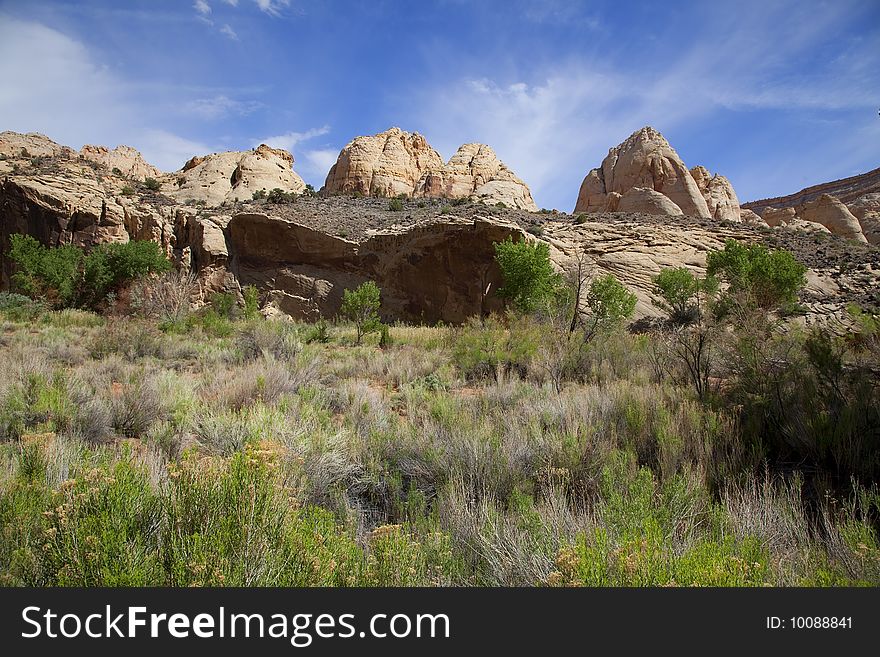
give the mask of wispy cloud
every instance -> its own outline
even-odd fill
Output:
[[[290,0],[255,0],[256,3],[260,10],[273,16],[279,16],[282,10],[290,6]]]
[[[199,16],[206,18],[213,12],[209,4],[204,0],[196,0],[193,7]]]
[[[240,40],[237,34],[229,24],[225,24],[220,28],[219,32],[230,39],[236,41]]]
[[[290,132],[279,135],[267,137],[263,139],[254,142],[254,146],[264,143],[272,147],[292,151],[297,144],[310,139],[327,134],[330,130],[329,125],[324,126],[307,130],[303,132]]]
[[[507,164],[530,185],[537,202],[571,209],[583,174],[600,163],[609,148],[643,125],[653,125],[662,131],[680,130],[720,109],[744,112],[765,110],[808,111],[817,110],[838,111],[874,107],[877,103],[876,89],[880,88],[880,50],[865,42],[838,45],[835,58],[818,62],[812,70],[799,67],[798,76],[790,72],[790,62],[810,56],[846,15],[846,3],[820,14],[793,7],[789,13],[770,11],[736,25],[708,15],[706,33],[674,53],[664,53],[662,70],[651,70],[652,50],[641,53],[638,66],[621,59],[592,60],[572,59],[525,72],[522,79],[465,79],[428,88],[417,100],[414,123],[431,126],[430,141],[447,155],[464,141],[487,141]],[[716,162],[687,162],[691,166],[702,163],[718,171]],[[663,42],[645,48],[669,48]]]
[[[319,189],[322,186],[330,169],[335,163],[339,154],[339,149],[335,148],[308,150],[303,153],[300,161],[296,167],[302,177]]]
[[[206,120],[214,120],[232,115],[246,116],[264,107],[263,103],[256,101],[245,101],[237,100],[222,94],[209,98],[200,98],[189,101],[182,105],[185,113],[194,115]]]

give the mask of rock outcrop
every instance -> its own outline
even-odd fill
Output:
[[[502,162],[488,145],[472,143],[461,146],[445,165],[438,152],[430,146],[422,135],[403,131],[395,127],[373,136],[357,137],[344,147],[325,180],[324,191],[330,194],[357,193],[367,196],[397,196],[439,198],[470,198],[490,204],[503,203],[507,206],[532,211],[537,209],[528,187]]]
[[[287,151],[272,148],[264,144],[251,151],[218,153],[190,159],[181,170],[166,179],[162,191],[178,202],[203,202],[209,206],[217,206],[226,202],[251,200],[254,193],[262,190],[269,191],[278,188],[285,192],[301,193],[306,187],[301,177],[292,170],[293,156]]]
[[[665,195],[652,189],[634,186],[617,199],[615,192],[611,193],[608,211],[632,212],[656,215],[679,216],[684,214],[682,210]]]
[[[52,157],[64,154],[71,156],[76,152],[72,149],[58,144],[43,134],[37,133],[29,133],[25,134],[8,131],[0,132],[0,155],[10,159],[18,158],[25,159],[35,157]]]
[[[680,208],[683,214],[699,217],[711,217],[706,201],[691,173],[665,138],[656,130],[648,126],[636,131],[621,144],[611,149],[599,168],[591,170],[585,178],[579,191],[575,212],[603,212],[608,206],[608,194],[614,192],[623,195],[634,187],[648,188],[664,195]]]
[[[870,194],[880,193],[880,167],[866,173],[851,177],[808,187],[790,195],[752,201],[741,205],[763,215],[763,211],[767,206],[776,208],[797,207],[817,199],[824,194],[832,195],[847,205],[851,204],[861,197]]]
[[[767,225],[771,227],[776,227],[792,223],[796,218],[796,210],[793,208],[782,208],[766,207],[763,211],[762,218]]]
[[[863,242],[867,241],[862,231],[858,220],[840,200],[828,194],[823,194],[816,199],[808,202],[796,210],[799,219],[823,225],[832,233],[845,238]]]
[[[689,170],[706,202],[710,217],[718,221],[726,221],[737,222],[741,221],[740,210],[740,204],[732,185],[726,177],[717,174],[713,175],[703,166],[698,166]]]
[[[149,177],[157,180],[164,175],[159,169],[146,162],[139,151],[129,146],[121,145],[111,150],[103,146],[85,145],[80,151],[80,155],[85,159],[103,165],[110,171],[117,169],[124,177],[142,181]]]
[[[515,224],[479,216],[469,219],[448,216],[411,226],[379,231],[358,242],[336,237],[290,220],[258,213],[234,215],[228,227],[228,242],[234,268],[241,284],[253,284],[266,291],[270,305],[288,315],[305,319],[336,315],[339,309],[343,291],[368,280],[374,280],[382,290],[382,313],[386,318],[433,322],[457,322],[503,307],[495,293],[501,282],[500,270],[494,260],[494,244],[514,234],[525,240],[525,233]]]
[[[422,177],[430,171],[440,171],[443,167],[443,161],[438,152],[430,146],[421,134],[406,132],[396,127],[372,136],[359,136],[347,144],[340,153],[336,162],[329,171],[323,189],[329,193],[358,193],[368,196],[382,196],[413,195]]]
[[[491,147],[484,144],[470,143],[461,146],[445,166],[438,170],[432,170],[423,174],[417,185],[414,196],[450,198],[472,198],[490,204],[502,203],[509,207],[533,211],[537,209],[528,186],[513,173],[497,156]]]

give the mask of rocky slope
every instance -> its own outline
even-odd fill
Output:
[[[557,212],[535,212],[478,201],[454,202],[432,197],[404,199],[400,211],[391,210],[387,199],[303,195],[288,203],[253,202],[249,193],[262,179],[273,186],[291,171],[287,154],[262,147],[249,152],[192,159],[179,174],[163,177],[157,191],[37,134],[0,138],[0,247],[5,254],[10,233],[27,233],[50,245],[69,243],[90,246],[105,242],[149,239],[158,242],[177,264],[196,273],[201,284],[199,300],[220,289],[236,293],[250,283],[261,289],[264,312],[310,318],[337,313],[343,290],[372,279],[382,288],[385,319],[455,322],[502,307],[496,294],[500,281],[492,244],[507,237],[546,241],[559,269],[570,267],[578,252],[585,251],[596,274],[613,273],[638,296],[637,317],[654,316],[650,279],[664,267],[685,266],[701,274],[707,251],[722,247],[724,239],[755,240],[789,249],[810,268],[808,288],[801,297],[810,321],[840,314],[848,303],[880,307],[880,248],[836,237],[821,225],[791,218],[774,228],[752,222],[719,221],[733,206],[722,179],[675,168],[690,175],[695,191],[709,191],[716,202],[704,216],[685,216],[668,195],[651,187],[632,187],[623,193],[608,192],[605,199],[614,199],[615,211],[576,216]],[[479,146],[465,148],[444,182],[451,189],[480,189],[467,179],[477,171],[495,171],[490,153]],[[0,258],[5,285],[11,264]],[[798,222],[814,228],[812,233],[801,229]],[[872,204],[861,209],[870,217]],[[662,162],[650,170],[664,171]]]
[[[328,174],[323,189],[327,194],[356,193],[366,196],[440,198],[471,198],[492,204],[501,203],[518,209],[537,210],[529,189],[497,156],[488,145],[474,143],[462,145],[446,164],[438,153],[419,133],[410,133],[394,127],[376,135],[357,137],[345,146]]]
[[[801,225],[805,222],[819,223],[833,233],[852,240],[880,245],[880,168],[864,174],[810,187],[791,195],[746,203],[743,207],[759,213],[771,225]]]

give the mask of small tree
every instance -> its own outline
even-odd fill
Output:
[[[361,344],[362,338],[365,334],[379,331],[382,325],[378,313],[381,303],[381,291],[374,281],[367,281],[354,290],[344,290],[340,314],[354,323],[357,331],[357,344]]]
[[[635,309],[637,301],[636,295],[630,292],[611,274],[607,274],[592,281],[587,296],[587,305],[592,313],[587,324],[587,339],[591,338],[600,328],[616,325],[631,317]]]
[[[499,290],[499,294],[513,303],[516,308],[522,312],[532,312],[553,298],[562,283],[562,277],[554,271],[549,258],[549,247],[545,242],[514,241],[509,237],[504,241],[495,244],[495,258],[502,272],[503,285]]]
[[[653,279],[655,291],[661,299],[653,301],[656,305],[666,311],[674,322],[687,324],[693,322],[701,316],[704,303],[702,299],[710,297],[717,291],[717,282],[713,277],[699,278],[686,268],[665,268]]]
[[[159,191],[161,188],[161,183],[156,179],[151,177],[147,177],[144,181],[144,187],[151,191]]]
[[[245,319],[250,320],[257,319],[259,312],[259,291],[254,285],[249,285],[244,288],[242,292],[244,303],[244,310],[243,312]]]
[[[749,305],[765,310],[796,302],[798,292],[806,283],[805,273],[807,268],[795,259],[791,253],[785,250],[771,250],[760,244],[742,244],[732,239],[728,239],[723,250],[709,253],[707,257],[707,276],[717,275],[729,283],[729,293]]]

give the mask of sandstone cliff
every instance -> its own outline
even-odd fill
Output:
[[[328,175],[323,189],[328,194],[356,193],[368,196],[397,196],[433,198],[472,198],[490,204],[503,203],[508,206],[533,211],[537,209],[527,185],[521,180],[502,162],[488,145],[475,143],[462,145],[445,165],[438,152],[430,146],[422,135],[403,131],[395,127],[376,135],[357,137],[344,147]]]
[[[633,188],[649,189],[664,195],[687,216],[708,217],[713,216],[697,183],[681,159],[665,138],[653,128],[647,126],[631,134],[623,143],[611,149],[599,168],[593,169],[586,176],[579,191],[575,212],[603,212],[609,209],[608,194],[615,193],[623,195]],[[672,206],[668,206],[667,211],[673,211]]]

